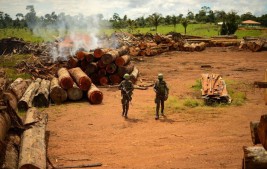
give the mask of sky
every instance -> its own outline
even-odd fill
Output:
[[[118,13],[121,18],[125,15],[132,19],[135,19],[142,16],[146,17],[155,12],[162,14],[163,16],[170,15],[177,15],[182,14],[185,16],[187,15],[188,11],[192,11],[195,15],[200,10],[202,6],[206,6],[210,7],[212,11],[219,10],[223,10],[227,12],[234,10],[239,15],[249,12],[258,17],[264,14],[267,14],[267,0],[0,0],[0,11],[9,14],[13,19],[17,13],[27,14],[26,5],[33,5],[38,16],[43,16],[48,13],[50,14],[54,11],[58,14],[63,12],[67,15],[75,15],[82,14],[86,16],[98,14],[103,14],[105,19],[110,19],[114,13]]]

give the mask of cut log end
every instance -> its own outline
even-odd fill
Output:
[[[50,96],[53,102],[57,104],[61,104],[63,102],[67,99],[67,92],[63,89],[59,87],[56,87],[52,89],[50,93]]]
[[[90,88],[91,84],[92,83],[90,78],[86,76],[82,77],[81,77],[79,81],[79,88],[84,91],[86,91]]]
[[[103,97],[103,93],[100,91],[96,91],[92,92],[89,99],[90,103],[94,104],[98,104],[102,103]]]
[[[72,78],[68,77],[64,78],[63,77],[60,81],[60,85],[63,89],[67,89],[72,88],[74,82],[73,82]]]

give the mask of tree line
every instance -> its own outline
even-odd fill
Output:
[[[48,27],[51,28],[55,27],[62,26],[67,29],[73,27],[74,25],[80,28],[88,26],[88,23],[97,24],[102,27],[110,27],[110,25],[115,29],[127,29],[131,32],[138,27],[154,27],[156,32],[159,25],[172,25],[175,29],[177,24],[182,24],[184,28],[186,34],[186,29],[189,24],[200,23],[214,23],[223,22],[221,29],[221,34],[232,34],[238,29],[238,24],[245,20],[254,20],[260,22],[262,26],[267,27],[267,13],[259,17],[254,16],[250,11],[241,15],[237,15],[236,11],[232,11],[227,13],[223,10],[219,11],[210,9],[210,7],[204,6],[195,14],[190,10],[185,17],[183,14],[175,15],[171,15],[163,16],[159,13],[154,13],[146,17],[142,16],[136,19],[132,19],[125,15],[122,18],[118,13],[114,13],[110,19],[104,19],[103,15],[99,14],[92,16],[84,16],[81,14],[74,16],[66,15],[65,13],[61,13],[57,14],[54,11],[50,14],[46,14],[43,16],[37,16],[33,5],[26,6],[27,13],[24,15],[21,13],[17,13],[15,19],[12,19],[9,14],[0,11],[0,28],[27,28],[33,29],[37,25],[38,25],[44,28]]]

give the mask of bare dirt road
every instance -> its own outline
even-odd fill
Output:
[[[47,130],[49,134],[48,143],[48,155],[52,163],[56,166],[79,165],[100,162],[104,165],[100,168],[120,168],[153,169],[157,168],[172,169],[218,169],[222,168],[233,169],[241,168],[243,153],[242,146],[252,146],[249,125],[249,121],[259,120],[261,115],[267,113],[263,98],[263,90],[254,88],[252,84],[256,81],[263,81],[265,69],[267,68],[267,51],[255,53],[247,51],[239,51],[234,48],[208,48],[202,52],[171,52],[152,57],[146,57],[134,62],[141,71],[140,79],[144,82],[150,82],[156,79],[159,72],[163,73],[170,90],[170,98],[165,111],[166,117],[156,121],[154,117],[155,106],[154,101],[154,93],[152,89],[144,90],[135,90],[129,113],[129,119],[124,119],[121,114],[120,92],[115,88],[107,88],[101,89],[105,95],[102,105],[91,105],[86,101],[75,103],[67,103],[57,106],[52,106],[44,111],[50,115]],[[191,108],[178,104],[188,98],[199,97],[201,93],[193,91],[191,86],[195,84],[201,73],[220,73],[225,80],[234,84],[234,92],[242,92],[246,94],[246,103],[240,106],[235,105],[214,107],[202,106]],[[210,64],[212,69],[200,69],[203,64]]]

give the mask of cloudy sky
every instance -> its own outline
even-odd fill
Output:
[[[52,13],[54,11],[58,14],[64,12],[65,14],[74,15],[81,13],[87,16],[93,14],[103,14],[105,19],[110,19],[114,13],[118,13],[122,17],[126,15],[131,18],[134,19],[141,16],[147,16],[155,12],[163,14],[163,16],[170,15],[177,15],[182,14],[187,15],[188,11],[192,11],[195,15],[200,10],[202,6],[207,6],[211,8],[211,10],[223,10],[227,12],[232,10],[236,11],[240,15],[244,13],[249,12],[256,16],[260,16],[267,13],[267,0],[78,0],[11,0],[0,0],[0,11],[10,14],[13,19],[17,13],[27,14],[26,5],[34,5],[35,10],[38,16],[43,16],[48,13]]]

